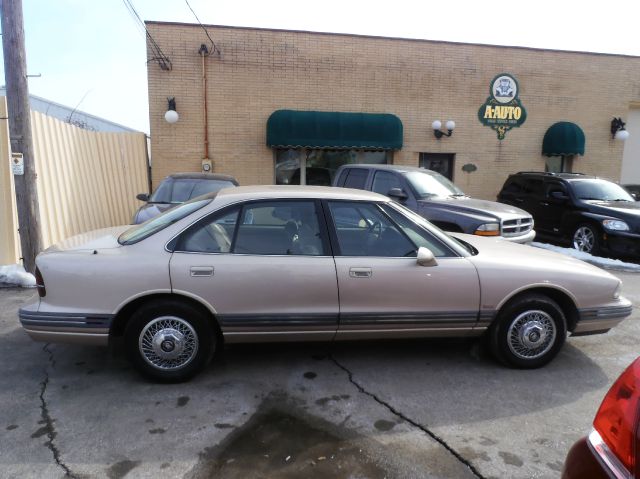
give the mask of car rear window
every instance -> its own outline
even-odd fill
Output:
[[[122,245],[127,245],[134,244],[147,238],[193,213],[211,202],[214,195],[205,199],[201,199],[188,202],[170,209],[159,215],[139,225],[134,226],[120,235],[118,242]]]
[[[150,199],[150,203],[162,203],[179,204],[201,195],[217,191],[223,188],[235,186],[233,182],[227,180],[217,179],[201,179],[188,178],[184,179],[173,179],[165,180],[152,195]]]

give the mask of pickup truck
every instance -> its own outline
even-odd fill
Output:
[[[471,198],[444,176],[434,171],[415,167],[396,165],[351,164],[340,166],[334,178],[333,186],[361,189],[380,193],[393,199],[419,214],[445,231],[459,232],[500,238],[517,243],[530,243],[535,237],[533,217],[528,213],[516,207],[495,202]]]

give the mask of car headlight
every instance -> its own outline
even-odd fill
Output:
[[[620,231],[629,231],[629,227],[627,223],[623,221],[619,220],[608,220],[608,219],[602,221],[603,226],[607,229],[611,230]]]
[[[614,299],[619,299],[622,289],[622,281],[620,281],[619,280],[618,285],[614,291],[613,296]]]
[[[479,226],[474,233],[475,235],[484,236],[499,236],[500,232],[500,223],[486,223]]]

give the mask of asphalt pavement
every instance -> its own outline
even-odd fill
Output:
[[[225,347],[206,371],[187,384],[161,385],[142,380],[117,349],[35,343],[19,327],[17,308],[34,299],[35,290],[0,288],[0,477],[148,478],[394,478],[557,478],[571,443],[589,432],[593,417],[610,384],[640,352],[640,274],[612,272],[624,280],[624,295],[634,302],[634,314],[609,334],[568,339],[559,356],[545,368],[530,371],[510,370],[496,363],[476,340],[385,341],[330,344],[233,345]]]

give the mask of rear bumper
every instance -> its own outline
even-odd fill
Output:
[[[632,313],[632,303],[624,298],[620,298],[618,305],[599,308],[581,309],[579,312],[580,318],[576,325],[575,329],[572,331],[572,335],[594,334],[607,331],[617,325]]]
[[[113,319],[113,315],[99,315],[80,313],[37,312],[38,303],[19,309],[19,317],[22,327],[33,340],[48,342],[57,342],[104,346],[108,345],[110,325]]]
[[[610,476],[589,446],[585,436],[575,443],[569,452],[566,458],[562,474],[562,479],[610,479]]]

